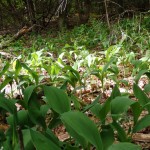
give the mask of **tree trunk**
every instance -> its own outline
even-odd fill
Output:
[[[29,19],[31,23],[31,25],[36,24],[36,20],[35,13],[34,4],[32,0],[26,0],[26,4],[27,6]]]
[[[67,0],[59,0],[59,8],[58,12],[59,14],[58,25],[60,30],[64,30],[62,29],[67,27]]]

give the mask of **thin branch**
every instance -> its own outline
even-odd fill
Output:
[[[22,131],[20,127],[18,127],[17,130],[19,142],[20,148],[20,150],[24,150],[25,148],[24,147],[23,138]]]
[[[67,4],[67,0],[61,0],[56,12],[56,13],[54,14],[59,16],[59,13],[63,13],[61,12],[65,11]]]
[[[104,0],[105,9],[106,13],[106,18],[108,27],[110,30],[110,25],[108,12],[107,5],[107,0]]]

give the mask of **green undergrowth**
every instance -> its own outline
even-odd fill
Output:
[[[40,149],[44,150],[63,149],[88,149],[95,148],[98,150],[123,150],[125,146],[132,150],[142,149],[133,143],[132,135],[144,129],[150,125],[150,100],[149,96],[150,92],[150,36],[149,27],[147,24],[148,19],[145,16],[140,22],[138,17],[134,17],[136,18],[123,20],[111,26],[111,31],[108,29],[106,24],[95,20],[90,21],[88,25],[82,25],[71,30],[65,30],[61,32],[51,31],[43,32],[41,35],[37,34],[26,35],[22,38],[11,45],[6,51],[14,55],[8,58],[1,56],[0,87],[0,101],[1,113],[6,118],[5,121],[9,126],[6,131],[0,130],[0,147],[6,149]],[[90,105],[85,103],[81,96],[77,96],[78,91],[86,90],[90,84],[92,88],[93,83],[98,86],[99,92],[96,99],[94,97]],[[54,134],[58,126],[64,126],[70,137],[63,141]],[[102,99],[107,88],[105,84],[109,81],[113,81],[112,89],[111,95],[107,97],[103,103],[99,103]],[[128,92],[124,93],[120,91],[121,86],[132,89],[132,93]],[[142,90],[138,84],[143,76],[145,79],[145,85]],[[131,126],[126,130],[121,124],[133,121]],[[88,114],[89,112],[99,120],[97,122],[90,120]],[[133,78],[132,85],[128,80],[129,76]],[[147,114],[143,117],[140,116],[143,111]],[[48,113],[50,117],[50,121],[46,122]],[[6,89],[9,84],[10,90]],[[18,105],[22,108],[18,110]]]

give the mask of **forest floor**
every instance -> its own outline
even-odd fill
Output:
[[[9,58],[2,55],[0,60],[2,65],[9,60],[11,62],[13,67],[15,60],[20,59],[21,62],[24,62],[42,78],[38,83],[43,84],[54,85],[59,87],[65,79],[69,78],[70,84],[67,85],[67,89],[68,93],[72,93],[85,105],[91,104],[95,100],[97,96],[101,96],[99,103],[103,104],[110,96],[115,85],[117,84],[122,95],[127,96],[136,101],[133,90],[133,84],[136,82],[141,89],[147,91],[146,95],[150,98],[150,90],[145,86],[150,84],[149,78],[139,70],[145,70],[149,71],[150,67],[150,56],[149,52],[150,48],[150,32],[146,25],[140,25],[142,29],[138,29],[139,25],[136,19],[133,24],[129,20],[125,20],[117,29],[114,24],[114,28],[110,33],[105,26],[93,21],[91,27],[84,25],[77,27],[70,31],[63,31],[59,33],[55,31],[49,31],[40,35],[33,34],[29,35],[26,35],[12,44],[4,51],[11,54]],[[145,150],[150,149],[150,127],[148,127],[132,136],[133,142],[139,145]],[[7,84],[0,90],[5,91],[6,96],[13,98],[21,97],[18,88],[19,85],[13,80],[12,84]],[[59,67],[67,65],[72,66],[79,74],[79,78],[74,77],[73,80],[67,76],[67,70],[61,72]],[[70,137],[63,126],[59,126],[53,131],[62,142]],[[133,117],[129,110],[128,113],[128,119],[122,122],[122,126],[126,129],[126,133],[133,125]],[[8,127],[5,116],[0,116],[0,129],[7,130]],[[117,58],[110,68],[106,69],[103,75],[101,77],[101,71],[112,63],[107,65],[113,55]],[[49,63],[49,65],[53,65],[58,69],[49,72],[49,69],[44,66],[44,62]],[[89,111],[87,115],[95,122],[97,122],[97,118]],[[0,78],[1,84],[5,82],[5,75]],[[29,85],[33,83],[32,75],[29,75],[30,81]],[[148,111],[143,111],[140,117],[145,116]],[[12,74],[14,72],[10,69],[7,74]],[[84,86],[80,84],[80,78],[83,83],[84,81]],[[18,110],[22,109],[18,103]],[[28,74],[23,69],[22,73]],[[96,70],[96,74],[92,73]],[[12,59],[11,55],[15,56]],[[132,29],[129,29],[131,25]]]

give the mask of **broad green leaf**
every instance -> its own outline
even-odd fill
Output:
[[[90,110],[96,117],[99,117],[101,108],[102,107],[100,103],[98,103],[94,105]]]
[[[116,76],[119,72],[119,70],[117,66],[118,65],[112,64],[111,64],[111,68],[108,68],[108,72],[109,71],[115,74]]]
[[[104,146],[104,150],[107,150],[110,145],[112,145],[115,139],[114,138],[114,133],[112,128],[110,127],[112,126],[107,125],[106,126],[102,126],[102,127],[101,131],[102,129],[101,134],[102,142]]]
[[[57,138],[56,135],[52,132],[53,131],[48,128],[45,133],[45,136],[50,140],[57,145],[61,144],[60,143],[59,138],[58,140],[58,136]]]
[[[71,129],[69,133],[70,133],[73,137],[75,132],[76,133],[92,144],[98,149],[96,150],[102,150],[103,148],[103,146],[101,138],[98,130],[95,124],[84,114],[80,112],[76,112],[70,111],[71,112],[67,112],[61,115],[61,119],[64,124],[68,130],[68,126]],[[76,140],[78,140],[78,139],[77,135],[73,138],[77,138]]]
[[[25,150],[33,150],[34,148],[31,138],[30,131],[29,129],[25,129],[27,130],[22,130],[23,138]]]
[[[36,84],[36,86],[39,82],[39,78],[36,72],[35,72],[28,67],[25,63],[21,63],[22,67],[28,71],[32,76],[35,80]]]
[[[55,87],[44,86],[44,91],[46,98],[46,100],[50,107],[51,108],[58,113],[61,114],[65,112],[70,111],[71,107],[70,102],[68,98],[66,93],[62,90]]]
[[[59,80],[60,79],[65,82],[70,83],[74,88],[77,81],[73,82],[75,81],[71,80],[70,76],[67,74],[64,76],[59,76]],[[62,89],[62,88],[61,87],[61,89]]]
[[[111,123],[112,128],[116,130],[118,134],[118,137],[119,141],[123,142],[127,142],[128,140],[128,138],[125,131],[120,125],[120,124],[115,121],[113,121],[112,125]]]
[[[24,90],[24,100],[26,103],[27,106],[28,104],[28,102],[34,90],[37,86],[33,85],[32,85],[28,87]]]
[[[116,97],[116,98],[112,100],[111,105],[111,114],[120,114],[126,111],[127,111],[127,110],[129,107],[130,106],[134,103],[136,102],[126,97],[120,96],[118,97]]]
[[[3,144],[3,149],[6,150],[15,150],[12,148],[12,144],[10,144],[10,139],[8,137],[5,142]]]
[[[23,139],[24,147],[25,150],[33,150],[34,148],[34,146],[31,139],[30,130],[28,129],[24,129],[26,130],[22,130]],[[18,142],[18,144],[15,148],[14,150],[19,150],[20,149],[20,145]]]
[[[133,89],[135,96],[138,100],[141,105],[143,106],[147,104],[149,101],[150,103],[150,100],[146,95],[139,87],[138,85],[134,84]],[[146,107],[149,113],[150,113],[150,105],[149,105]]]
[[[63,81],[65,82],[61,85],[60,89],[65,90],[67,89],[68,83],[67,81]]]
[[[22,67],[20,61],[18,60],[15,61],[15,66],[14,71],[15,69],[15,75],[17,76],[20,72]]]
[[[142,111],[142,109],[139,103],[137,102],[136,102],[132,104],[131,107],[134,119],[134,124],[136,124],[136,122],[137,122],[140,115]]]
[[[72,94],[70,100],[71,101],[73,102],[74,106],[74,107],[76,110],[80,110],[81,106],[80,101],[77,97]]]
[[[89,110],[90,109],[99,102],[100,98],[100,96],[98,96],[93,102],[85,107],[84,107],[82,112],[85,112]]]
[[[29,125],[27,126],[32,125],[31,120],[29,118],[27,110],[21,110],[17,113],[18,117],[18,123],[20,126],[24,126]]]
[[[149,126],[150,126],[150,115],[147,115],[145,116],[137,122],[134,128],[133,127],[133,131],[134,133],[139,131]]]
[[[112,57],[117,53],[118,53],[121,47],[121,45],[117,44],[119,45],[113,45],[108,48],[105,53],[106,59],[109,60],[110,60],[111,56]]]
[[[37,150],[61,150],[61,147],[60,149],[58,145],[57,145],[42,134],[36,131],[30,130],[31,138],[34,145]]]
[[[43,104],[40,108],[41,113],[43,117],[45,117],[49,109],[49,107],[46,103],[44,106]]]
[[[111,98],[108,98],[106,102],[102,105],[102,107],[100,111],[99,118],[101,119],[102,123],[105,123],[106,119],[106,117],[108,113],[111,109]]]
[[[29,126],[33,125],[31,122],[30,118],[29,120],[28,112],[26,110],[22,110],[17,112],[17,118],[18,116],[17,121],[17,125],[22,126],[20,127],[24,127],[25,124],[25,126]],[[13,115],[9,115],[11,116],[7,117],[7,122],[11,125],[13,125],[14,120],[14,116]]]
[[[147,94],[148,93],[150,92],[150,84],[148,84],[144,86],[144,90]]]
[[[142,150],[139,146],[131,143],[125,142],[121,142],[123,143],[119,143],[111,145],[108,149],[109,150]]]
[[[76,79],[77,77],[77,80],[81,83],[80,75],[79,72],[74,69],[70,66],[65,66],[65,68],[63,69],[68,70],[72,73],[72,76],[73,74]]]
[[[121,96],[121,94],[118,87],[117,86],[116,84],[115,87],[114,87],[110,97],[112,98],[110,99],[113,99],[117,97],[117,96]]]
[[[150,102],[147,103],[147,104],[142,107],[144,108],[150,105]]]
[[[80,136],[80,132],[79,134],[78,131],[77,131],[71,126],[69,125],[71,124],[68,124],[64,122],[63,122],[67,130],[67,131],[71,136],[72,137],[79,143],[80,143],[80,145],[84,148],[82,149],[86,149],[88,145],[88,140],[84,137],[81,135]]]
[[[91,110],[97,117],[101,120],[102,124],[105,124],[105,119],[107,115],[110,110],[111,97],[110,99],[109,97],[103,105],[100,105],[99,103],[92,107]]]
[[[37,124],[41,126],[45,129],[46,127],[45,120],[40,110],[31,108],[28,108],[29,116],[31,120],[34,124]]]
[[[45,129],[46,128],[45,119],[42,113],[43,113],[40,108],[40,103],[38,99],[38,97],[36,93],[33,93],[31,98],[30,99],[28,103],[28,109],[27,107],[29,115],[29,116],[32,122],[36,124],[40,125]]]
[[[114,57],[112,57],[108,63],[105,63],[107,64],[103,67],[102,72],[102,74],[107,71],[108,67],[113,63],[116,58]]]
[[[8,99],[4,98],[1,94],[0,97],[0,107],[6,110],[10,113],[12,114],[16,114],[17,110],[15,104],[16,100],[10,99]]]
[[[4,98],[1,94],[0,96],[0,107],[1,107],[10,113],[13,114],[13,121],[14,119],[12,126],[11,125],[12,131],[11,135],[12,137],[12,147],[14,148],[16,144],[17,140],[17,134],[16,130],[17,120],[17,110],[15,104],[16,100],[10,99],[8,99]]]

